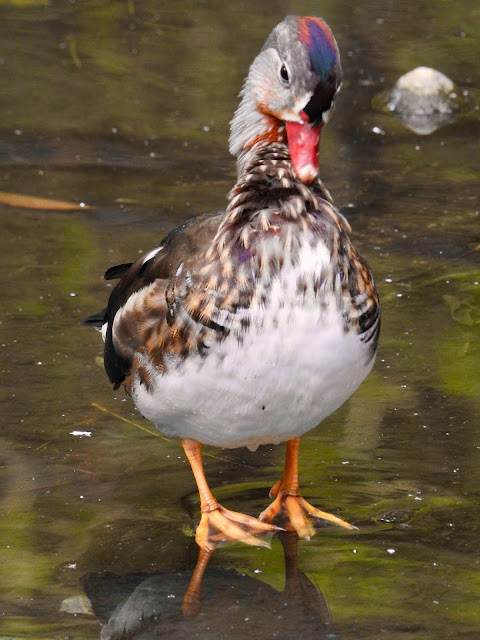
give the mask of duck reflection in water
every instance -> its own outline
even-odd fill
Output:
[[[239,640],[247,637],[253,639],[285,639],[300,638],[304,640],[326,638],[333,640],[339,637],[333,632],[329,612],[322,593],[298,567],[298,535],[294,532],[281,532],[277,534],[283,548],[285,567],[285,585],[283,591],[278,591],[261,580],[239,573],[234,570],[214,569],[206,571],[213,550],[200,549],[197,564],[192,575],[176,573],[139,574],[121,577],[105,572],[88,574],[83,578],[84,588],[92,603],[93,610],[102,623],[101,640],[151,640],[165,637],[171,640],[199,638]]]

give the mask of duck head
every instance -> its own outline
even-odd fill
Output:
[[[291,15],[275,27],[252,64],[240,95],[242,100],[231,122],[230,152],[237,157],[237,165],[239,176],[243,173],[257,144],[280,143],[288,144],[292,165],[299,179],[308,185],[316,178],[319,166],[318,147],[321,128],[328,120],[341,85],[342,73],[338,48],[332,32],[322,19],[314,17],[300,17]]]

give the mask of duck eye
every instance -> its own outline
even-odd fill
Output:
[[[283,81],[285,81],[287,84],[289,80],[289,76],[288,71],[285,64],[283,64],[280,70],[280,75]]]

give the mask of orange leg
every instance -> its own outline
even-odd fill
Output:
[[[210,491],[204,472],[201,454],[201,444],[191,439],[183,439],[182,444],[190,464],[198,487],[202,517],[196,532],[196,542],[203,549],[213,551],[220,542],[229,541],[241,541],[254,546],[270,546],[265,542],[255,537],[256,535],[271,531],[279,531],[278,527],[243,514],[226,509],[219,504]]]
[[[307,502],[299,493],[298,468],[298,458],[300,438],[295,438],[287,441],[286,446],[286,456],[284,470],[282,477],[270,491],[270,496],[275,499],[270,506],[260,514],[259,519],[265,522],[271,522],[278,516],[282,516],[287,522],[285,529],[289,531],[296,531],[300,537],[309,537],[315,534],[315,530],[312,522],[316,517],[348,529],[355,529],[356,527],[331,514],[318,510]]]

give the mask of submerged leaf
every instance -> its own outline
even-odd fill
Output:
[[[10,206],[41,210],[87,210],[92,208],[84,203],[75,203],[64,201],[60,201],[51,199],[0,191],[0,204],[5,204]]]

